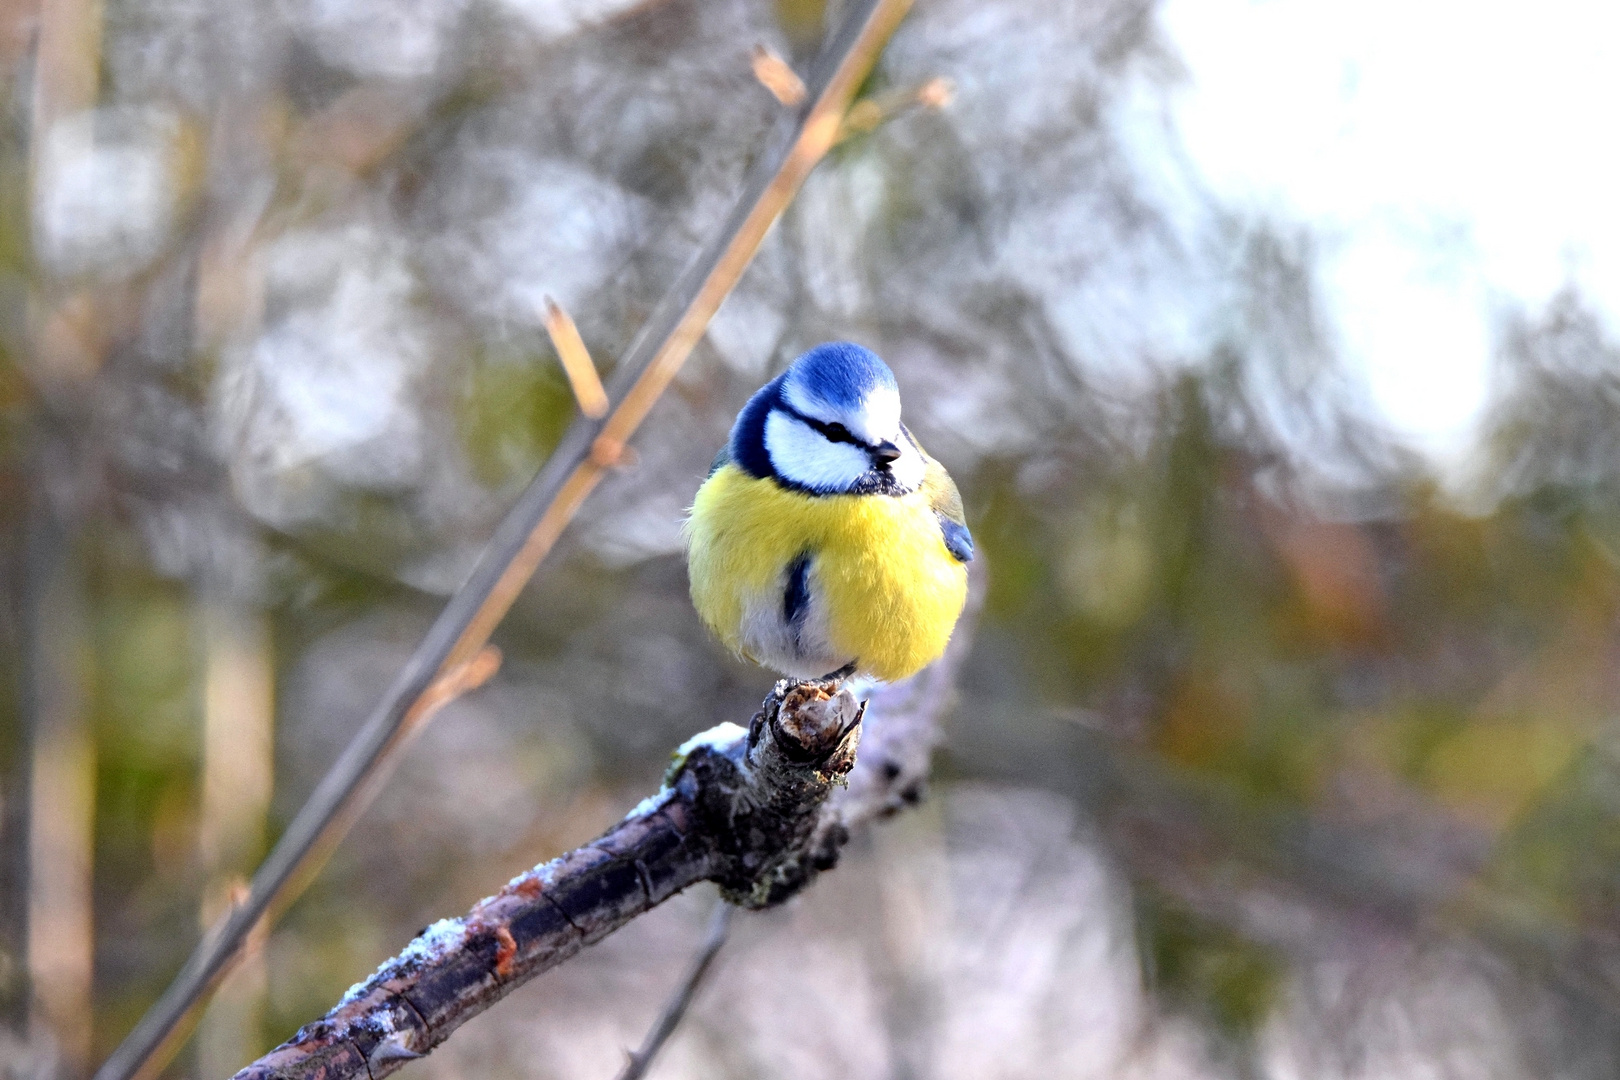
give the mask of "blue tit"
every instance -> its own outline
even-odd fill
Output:
[[[803,355],[748,400],[695,499],[686,528],[691,595],[700,617],[733,652],[797,679],[825,678],[855,673],[886,681],[899,681],[941,656],[964,604],[973,545],[956,486],[943,467],[925,452],[902,423],[898,387],[892,372],[876,354],[856,344],[823,343]]]

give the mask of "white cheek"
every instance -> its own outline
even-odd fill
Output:
[[[920,452],[903,436],[899,443],[902,450],[901,457],[890,464],[890,472],[900,487],[907,491],[914,491],[922,485],[926,471],[926,463]]]
[[[845,443],[831,443],[801,422],[781,412],[772,412],[766,419],[764,438],[766,450],[777,472],[786,479],[819,491],[840,491],[848,489],[870,468],[870,460],[863,450]]]

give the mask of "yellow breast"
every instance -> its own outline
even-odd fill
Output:
[[[773,605],[780,610],[789,566],[803,554],[811,558],[814,598],[829,646],[839,656],[856,660],[858,671],[889,682],[910,676],[943,653],[966,598],[966,569],[947,551],[936,515],[923,492],[897,497],[878,495],[810,496],[785,489],[772,480],[754,478],[729,463],[716,471],[698,492],[688,524],[689,564],[692,598],[704,622],[733,650],[748,656],[744,624],[749,612]]]

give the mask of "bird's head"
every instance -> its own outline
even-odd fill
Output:
[[[897,383],[890,369],[874,352],[852,343],[836,342],[817,346],[796,359],[782,375],[762,389],[740,414],[732,436],[731,456],[755,475],[772,476],[792,486],[818,494],[905,494],[921,485],[926,465],[922,454],[900,422],[901,407]]]

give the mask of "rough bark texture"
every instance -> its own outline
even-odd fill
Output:
[[[746,730],[728,722],[692,739],[679,750],[661,790],[599,839],[518,877],[463,917],[434,924],[323,1017],[238,1074],[237,1080],[380,1078],[440,1044],[454,1029],[524,983],[695,882],[713,879],[731,902],[748,907],[765,907],[791,896],[814,876],[826,799],[853,766],[864,708],[848,691],[828,686],[780,682]]]

